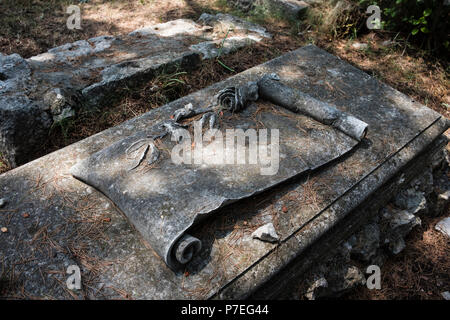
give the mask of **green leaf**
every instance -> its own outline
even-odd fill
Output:
[[[424,10],[423,15],[426,17],[430,15],[432,11],[432,9],[430,8],[426,8],[428,9]]]
[[[412,35],[416,35],[418,33],[419,29],[418,28],[414,28],[411,33]]]
[[[424,27],[421,27],[420,31],[421,29],[421,32],[425,33],[429,33],[430,32],[428,28],[426,26],[422,26]]]

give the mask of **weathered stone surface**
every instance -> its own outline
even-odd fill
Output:
[[[406,210],[388,209],[383,212],[383,217],[386,221],[394,234],[402,236],[402,237],[406,235],[416,226],[421,224],[420,218],[409,212]]]
[[[279,236],[278,236],[272,223],[268,223],[260,227],[252,233],[252,237],[263,241],[271,242],[275,242],[279,240]]]
[[[406,210],[412,214],[417,215],[426,214],[428,211],[427,200],[426,200],[424,192],[415,190],[414,188],[410,188],[397,195],[394,199],[394,204],[401,209]]]
[[[440,232],[448,237],[450,237],[450,217],[447,217],[437,223],[435,227],[436,230],[440,231]]]
[[[390,241],[388,247],[390,252],[395,255],[399,254],[406,246],[403,237],[400,236],[396,238],[391,240]]]
[[[309,5],[306,1],[296,0],[265,0],[265,1],[270,3],[274,6],[278,7],[288,16],[295,19],[295,18],[299,18],[308,9]]]
[[[447,129],[449,125],[439,115],[337,58],[313,46],[307,46],[247,71],[118,126],[107,130],[0,176],[0,190],[9,203],[1,210],[17,210],[0,216],[2,225],[7,223],[8,233],[0,235],[0,247],[3,254],[2,266],[9,274],[14,266],[16,277],[3,296],[22,297],[25,291],[28,295],[44,297],[72,298],[66,291],[64,269],[74,262],[82,266],[83,259],[90,258],[82,270],[82,279],[90,282],[83,293],[75,293],[81,298],[88,296],[102,299],[120,296],[114,287],[136,299],[151,298],[175,299],[186,298],[245,298],[277,275],[295,259],[309,253],[306,249],[330,233],[355,210],[395,177]],[[307,177],[294,180],[258,197],[224,207],[219,219],[213,219],[205,226],[192,230],[192,234],[205,240],[199,256],[187,267],[188,277],[183,273],[173,273],[132,228],[124,216],[114,208],[102,194],[71,177],[68,171],[75,163],[120,140],[157,123],[188,103],[198,104],[215,93],[220,88],[256,80],[267,72],[278,72],[281,78],[289,78],[289,85],[320,99],[334,104],[339,108],[367,122],[371,129],[360,147],[346,157]],[[271,216],[280,238],[279,244],[272,244],[253,240],[248,232]],[[31,218],[25,219],[14,212],[29,212]],[[287,212],[275,209],[284,205],[290,207]],[[49,248],[49,236],[53,245],[50,252],[38,248]],[[332,243],[322,243],[326,249],[336,245]],[[328,84],[342,90],[330,91]],[[357,219],[366,213],[357,211]],[[286,282],[276,282],[283,286]]]
[[[136,159],[126,152],[131,146],[140,145],[144,142],[152,145],[152,149],[156,148],[152,138],[161,135],[160,124],[147,128],[102,150],[77,164],[71,171],[75,177],[101,191],[119,207],[156,252],[175,270],[181,267],[172,254],[178,247],[178,240],[196,222],[218,213],[218,209],[228,204],[260,193],[300,174],[304,175],[343,156],[357,146],[359,141],[332,126],[320,123],[301,113],[295,113],[274,104],[268,109],[261,109],[269,102],[258,99],[239,112],[219,108],[215,112],[221,124],[219,130],[231,128],[247,128],[252,129],[260,127],[267,129],[273,140],[273,129],[278,131],[276,151],[272,144],[266,147],[273,152],[279,152],[279,158],[273,158],[270,167],[262,163],[262,149],[257,148],[256,143],[248,152],[258,152],[259,155],[252,164],[247,160],[242,164],[225,164],[225,159],[235,159],[235,149],[224,149],[224,138],[215,137],[214,143],[196,141],[196,127],[200,122],[189,121],[186,125],[195,136],[182,139],[190,139],[187,144],[190,148],[194,144],[186,162],[175,165],[171,156],[162,154],[158,157],[157,168],[143,170],[133,170],[136,166]],[[217,96],[217,92],[200,104],[188,104],[175,112],[172,118],[177,119],[179,113],[186,114],[194,109],[203,109],[212,104]],[[275,231],[270,229],[270,224],[264,228],[260,229],[257,234],[263,240],[273,241],[277,239]],[[165,150],[174,150],[176,144],[173,133],[159,139]],[[250,87],[256,90],[256,96],[251,95],[253,100],[257,99],[258,85],[252,82]],[[199,164],[195,158],[197,152],[203,153]],[[147,158],[153,160],[153,153],[149,150]],[[260,132],[253,131],[256,139]],[[147,150],[144,143],[140,150]],[[183,184],[176,177],[183,177]],[[163,122],[170,121],[168,116]],[[172,127],[176,123],[168,122]],[[258,141],[264,138],[259,136]]]
[[[375,255],[380,245],[380,232],[379,228],[377,224],[370,224],[365,226],[363,230],[348,240],[347,243],[350,248],[351,257],[364,262],[369,262]]]
[[[252,37],[246,37],[236,36],[234,37],[228,37],[224,42],[221,40],[211,41],[207,41],[192,45],[189,47],[194,51],[199,52],[202,56],[203,59],[211,59],[219,56],[220,55],[225,55],[235,51],[257,41]]]
[[[388,183],[376,193],[375,197],[368,198],[363,205],[353,212],[353,222],[347,220],[344,228],[336,228],[335,232],[322,238],[313,245],[308,252],[314,252],[314,255],[310,254],[297,259],[286,267],[282,276],[275,277],[251,298],[273,298],[277,296],[272,293],[277,292],[280,297],[297,299],[308,291],[303,284],[306,283],[313,283],[318,277],[311,277],[311,272],[320,272],[324,280],[332,270],[351,264],[350,253],[351,248],[347,239],[350,230],[356,234],[360,232],[354,227],[359,225],[362,229],[366,223],[375,224],[380,224],[381,220],[379,215],[384,210],[379,210],[386,206],[393,207],[387,201],[392,194],[396,194],[403,189],[408,189],[411,185],[402,183],[413,180],[425,170],[435,159],[434,155],[439,154],[448,142],[444,135],[437,139],[413,162],[409,164],[402,171],[398,173],[393,181],[397,181],[397,183]],[[388,253],[393,254],[389,247],[382,246],[378,249],[376,254],[367,265],[376,265],[380,267],[384,264],[385,260],[389,258]],[[329,245],[343,240],[347,240],[343,245],[336,249]],[[284,295],[285,291],[292,292],[292,295]],[[368,216],[369,220],[363,219],[359,219],[364,216]],[[390,228],[383,223],[382,227]],[[313,256],[318,254],[320,258]],[[292,283],[298,284],[293,286]],[[384,234],[386,230],[382,230]]]
[[[314,274],[312,282],[304,295],[309,300],[314,300],[322,298],[338,297],[356,287],[365,284],[366,280],[364,274],[355,266],[349,265],[345,264],[335,264],[331,267],[327,269],[323,266],[320,267],[327,273],[325,275],[321,274],[318,276]]]
[[[240,31],[246,33],[254,33],[253,38],[261,40],[263,38],[270,38],[273,36],[267,32],[265,28],[253,23],[244,20],[229,14],[224,14],[220,13],[213,15],[206,13],[204,13],[199,17],[198,22],[204,25],[206,25],[222,31],[222,32],[235,31]]]
[[[298,0],[230,0],[229,2],[234,6],[245,12],[247,12],[253,9],[257,6],[263,7],[266,10],[278,10],[282,12],[285,16],[292,19],[296,19],[300,17],[305,13],[308,8],[310,3],[314,3],[314,0],[308,0],[304,1]]]
[[[368,44],[364,43],[356,42],[352,44],[352,48],[359,50],[366,50],[368,48]]]
[[[309,300],[314,300],[323,296],[327,295],[328,282],[327,281],[323,276],[321,276],[313,282],[307,290],[305,297]]]
[[[441,216],[447,209],[450,202],[450,181],[448,178],[450,171],[450,167],[449,154],[447,149],[437,155],[436,160],[434,171],[433,181],[434,181],[433,187],[433,191],[430,196],[432,205],[429,213],[433,216]]]
[[[94,106],[99,107],[115,97],[120,87],[130,87],[142,85],[164,67],[168,72],[178,66],[187,69],[195,68],[201,58],[208,59],[215,57],[219,54],[227,54],[242,47],[271,36],[265,29],[232,16],[219,14],[208,19],[200,19],[199,23],[185,19],[180,19],[146,27],[120,37],[102,36],[63,45],[28,59],[24,59],[18,55],[0,56],[0,151],[12,167],[27,162],[46,140],[52,124],[76,115],[76,111],[82,106]],[[231,29],[226,40],[222,30],[224,26]]]
[[[328,288],[333,296],[339,296],[348,291],[360,285],[364,285],[366,281],[364,274],[355,266],[350,265],[332,271],[328,279],[329,284]]]
[[[440,193],[437,196],[434,208],[434,215],[438,216],[442,215],[442,214],[448,206],[450,202],[450,190],[447,190],[447,191]]]
[[[434,180],[433,177],[433,172],[431,166],[427,166],[423,173],[413,180],[410,184],[413,187],[417,190],[423,192],[426,197],[430,195],[433,191]]]

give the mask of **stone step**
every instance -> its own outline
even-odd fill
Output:
[[[212,15],[204,13],[197,22],[186,19],[180,19],[142,28],[120,37],[104,36],[69,43],[52,49],[45,53],[26,59],[17,54],[6,56],[0,54],[0,152],[12,167],[28,162],[35,151],[46,141],[49,130],[54,123],[75,115],[75,109],[84,106],[98,106],[105,104],[117,94],[120,87],[129,87],[142,85],[161,70],[169,70],[178,67],[188,70],[196,67],[202,59],[211,59],[272,36],[263,28],[230,15],[222,14]]]
[[[0,175],[0,198],[4,199],[0,214],[0,227],[5,228],[0,235],[0,251],[3,255],[2,268],[8,280],[3,296],[10,297],[30,296],[69,299],[73,296],[67,292],[65,271],[71,265],[80,266],[84,291],[71,291],[75,296],[95,299],[116,298],[125,293],[136,299],[174,299],[243,298],[265,292],[265,296],[278,294],[299,268],[297,264],[285,270],[293,262],[314,264],[327,249],[336,247],[353,226],[371,214],[369,209],[380,205],[409,175],[421,170],[423,156],[428,154],[433,144],[450,125],[437,113],[336,57],[310,44],[192,94],[10,171]],[[369,127],[366,137],[349,153],[324,167],[281,184],[261,194],[229,204],[219,210],[214,218],[203,221],[188,232],[202,241],[202,249],[182,271],[173,271],[132,226],[126,217],[100,192],[71,176],[70,171],[72,166],[119,141],[148,129],[173,115],[174,111],[187,105],[202,106],[223,88],[258,80],[263,74],[276,72],[285,84],[329,104],[367,123]],[[280,241],[271,243],[252,238],[252,232],[271,222]],[[181,185],[196,178],[179,176]],[[309,250],[317,243],[323,251]],[[151,230],[156,235],[164,233],[159,230]]]

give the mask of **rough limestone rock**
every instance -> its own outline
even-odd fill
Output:
[[[394,199],[394,204],[398,207],[407,211],[414,215],[426,214],[428,211],[427,201],[425,197],[425,192],[419,191],[414,188],[410,188],[397,195]]]
[[[448,190],[446,191],[438,194],[437,197],[434,208],[434,212],[435,216],[440,216],[448,206],[450,198],[450,190]]]
[[[318,279],[314,280],[310,286],[308,288],[305,294],[305,297],[309,300],[314,300],[327,294],[328,283],[324,276],[320,276]]]
[[[262,6],[268,10],[279,10],[286,16],[292,19],[296,19],[300,17],[304,14],[311,4],[316,2],[319,0],[307,0],[303,1],[299,0],[228,0],[230,4],[244,12],[250,11],[258,6]]]
[[[344,264],[337,264],[328,268],[325,275],[319,275],[321,276],[314,275],[313,280],[304,295],[309,300],[313,300],[321,298],[338,297],[352,289],[356,288],[357,286],[364,285],[366,281],[364,274],[356,266]]]
[[[386,246],[389,252],[395,255],[401,252],[405,247],[404,237],[416,226],[421,224],[420,218],[406,210],[402,210],[394,209],[388,207],[381,210],[382,214],[382,219],[380,223],[382,232],[382,244]]]
[[[403,238],[401,237],[397,237],[389,242],[388,248],[391,253],[395,255],[399,254],[406,246],[406,245]]]
[[[333,296],[339,296],[360,285],[365,285],[366,281],[364,274],[355,266],[348,265],[341,268],[337,268],[336,270],[332,271],[328,278],[328,282],[329,284],[328,288],[331,292]]]
[[[448,237],[450,237],[450,217],[447,217],[436,224],[435,229],[439,231]]]
[[[286,16],[293,18],[298,18],[305,13],[309,6],[308,2],[297,0],[266,0],[264,1],[268,2],[274,6],[279,7]]]
[[[354,49],[361,50],[366,50],[368,47],[368,45],[369,44],[356,42],[352,44],[352,46]]]
[[[144,84],[163,68],[167,73],[179,66],[187,70],[195,68],[202,59],[216,58],[219,54],[226,54],[271,36],[265,29],[257,25],[229,15],[218,14],[214,16],[205,15],[197,22],[186,19],[180,19],[145,27],[119,37],[102,36],[66,44],[25,60],[19,54],[0,55],[0,151],[12,168],[32,159],[46,141],[49,130],[53,124],[76,115],[79,107],[101,107],[120,94],[120,88],[139,86]],[[225,39],[224,28],[230,31]]]
[[[419,176],[414,179],[413,180],[410,184],[416,191],[420,191],[423,192],[424,196],[427,197],[433,192],[433,186],[434,182],[432,169],[429,165],[424,172]]]
[[[272,223],[268,223],[260,227],[251,234],[254,239],[258,239],[263,241],[272,242],[277,242],[279,239],[279,237],[275,230],[275,229]]]
[[[379,226],[374,223],[367,225],[357,234],[351,237],[347,243],[351,248],[350,253],[352,258],[365,262],[369,262],[375,255],[379,246],[380,240],[380,233]]]
[[[448,178],[450,168],[447,149],[446,152],[440,154],[439,161],[435,168],[434,177],[433,193],[431,194],[432,200],[433,205],[430,211],[432,216],[440,216],[444,213],[448,206],[450,198],[450,181]]]
[[[265,291],[274,296],[283,291],[287,283],[304,271],[301,264],[316,265],[322,260],[317,257],[327,252],[350,235],[344,227],[360,222],[362,216],[376,214],[367,210],[386,200],[372,199],[372,195],[389,194],[403,170],[412,173],[411,165],[422,167],[424,157],[428,157],[428,147],[437,148],[436,140],[449,126],[435,112],[410,100],[405,96],[339,59],[313,46],[307,46],[260,66],[253,68],[217,84],[69,146],[0,176],[1,197],[8,198],[7,208],[30,213],[30,219],[25,219],[19,214],[10,214],[9,233],[0,235],[0,249],[5,258],[5,271],[14,268],[18,285],[10,289],[8,295],[21,298],[24,292],[35,297],[71,298],[65,285],[66,275],[54,272],[63,270],[74,255],[73,251],[65,249],[72,244],[78,249],[88,248],[87,256],[100,263],[92,267],[92,273],[82,273],[82,279],[93,280],[78,297],[83,298],[91,293],[97,298],[120,298],[119,294],[107,288],[114,287],[135,299],[239,299],[256,295],[271,282]],[[244,203],[235,202],[220,212],[224,219],[213,219],[197,232],[207,240],[198,259],[190,266],[188,278],[182,273],[173,273],[159,257],[142,242],[142,238],[122,214],[111,205],[107,198],[96,190],[88,194],[89,188],[81,182],[70,177],[69,170],[75,163],[124,138],[157,123],[188,103],[203,104],[222,88],[259,79],[260,75],[268,72],[279,72],[281,77],[288,77],[291,85],[304,92],[333,103],[338,103],[340,108],[371,123],[369,133],[370,144],[363,143],[354,153],[323,170],[315,171],[317,200],[314,205],[303,196],[311,187],[307,179],[297,179],[271,193],[261,195]],[[249,239],[240,227],[248,220],[247,228],[259,224],[275,214],[277,219],[277,232],[282,240],[275,245]],[[49,235],[56,246],[56,257],[45,250]],[[346,96],[332,90],[323,81],[329,82],[333,87],[346,84],[342,89]],[[288,212],[273,209],[290,201]],[[386,147],[386,132],[392,132],[390,145]],[[108,218],[108,223],[91,223],[92,218],[96,222]],[[52,272],[42,275],[38,268]],[[101,282],[106,290],[100,290]],[[27,196],[24,202],[24,189]]]
[[[271,38],[272,36],[265,28],[258,25],[239,18],[229,14],[225,14],[219,13],[215,15],[204,13],[199,17],[198,22],[204,25],[212,27],[219,30],[227,32],[229,30],[237,31],[241,31],[247,33],[253,33],[255,37],[259,37],[259,39],[266,38]]]
[[[383,218],[385,218],[388,223],[390,228],[394,234],[399,235],[403,237],[407,235],[414,227],[421,224],[420,218],[406,210],[399,210],[394,209],[390,210],[385,210],[383,214]]]

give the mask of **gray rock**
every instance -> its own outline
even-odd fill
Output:
[[[442,297],[446,300],[450,300],[450,292],[448,291],[443,292],[441,293]]]
[[[170,37],[184,35],[202,35],[204,31],[204,27],[198,24],[191,20],[187,19],[179,19],[170,21],[142,28],[129,33],[130,36],[142,36],[155,35],[161,37]]]
[[[450,237],[450,217],[446,217],[448,218],[445,218],[436,224],[435,229],[439,231],[448,237]]]
[[[394,199],[394,204],[398,207],[402,209],[408,210],[411,214],[418,215],[424,214],[428,213],[428,209],[427,202],[424,192],[417,190],[413,188],[410,188],[397,195]]]
[[[68,107],[69,108],[65,108],[59,113],[61,114],[56,115],[53,117],[53,121],[56,123],[68,118],[75,116],[75,111]]]
[[[355,49],[360,50],[364,50],[368,49],[368,45],[369,44],[356,42],[352,44],[352,47]]]
[[[6,199],[2,198],[0,198],[0,208],[4,207],[5,206],[7,202]]]
[[[391,40],[386,40],[382,42],[381,45],[386,47],[390,47],[395,45],[397,43]]]
[[[309,300],[314,300],[325,295],[328,287],[328,283],[326,279],[322,276],[321,276],[312,283],[307,290],[306,294],[305,292],[305,297]]]
[[[440,169],[445,168],[443,169],[447,169],[450,163],[449,151],[445,148],[438,152],[433,155],[431,163],[431,166],[433,170]]]
[[[328,285],[329,295],[334,296],[339,296],[360,285],[365,285],[366,281],[364,274],[355,266],[348,266],[348,265],[332,270],[331,272],[327,277],[328,281]]]
[[[13,167],[30,160],[33,154],[41,148],[43,142],[43,138],[47,136],[52,123],[51,119],[48,113],[37,104],[24,95],[19,94],[15,95],[5,96],[0,97],[0,151],[4,156],[9,165]]]
[[[258,25],[228,14],[224,14],[220,13],[213,15],[207,13],[203,13],[198,19],[198,23],[215,28],[221,28],[223,32],[231,29],[235,31],[250,32],[254,33],[259,36],[265,38],[271,38],[272,36],[265,28]]]
[[[448,206],[450,198],[450,190],[448,190],[444,192],[437,195],[436,201],[434,205],[434,215],[436,216],[440,216]]]
[[[252,233],[252,238],[257,239],[264,241],[271,242],[277,242],[279,239],[279,237],[275,230],[275,229],[272,223],[268,223],[260,227]]]
[[[398,235],[403,237],[407,235],[414,227],[421,224],[420,218],[411,213],[406,210],[398,210],[394,209],[392,210],[388,210],[384,211],[384,215],[383,216],[387,221],[392,234]]]
[[[230,37],[224,40],[207,41],[192,45],[189,47],[194,51],[199,52],[202,56],[203,59],[211,59],[219,56],[219,54],[223,55],[228,54],[248,45],[252,43],[256,42],[260,40],[260,38],[249,36],[245,37],[238,36],[234,37]]]
[[[276,7],[280,8],[285,15],[289,17],[294,19],[298,18],[304,14],[309,7],[308,3],[304,1],[294,0],[265,0],[266,3],[269,3],[272,7]]]
[[[410,184],[416,191],[420,191],[424,193],[425,198],[433,192],[433,173],[431,167],[429,167],[431,166],[427,167],[425,171],[413,180]]]
[[[380,244],[380,232],[379,228],[377,224],[369,224],[364,227],[361,231],[352,237],[350,239],[348,242],[351,247],[351,257],[364,262],[369,262],[375,255]]]
[[[390,252],[395,255],[399,254],[406,246],[406,245],[403,238],[402,237],[398,237],[395,239],[390,241],[388,247]]]

